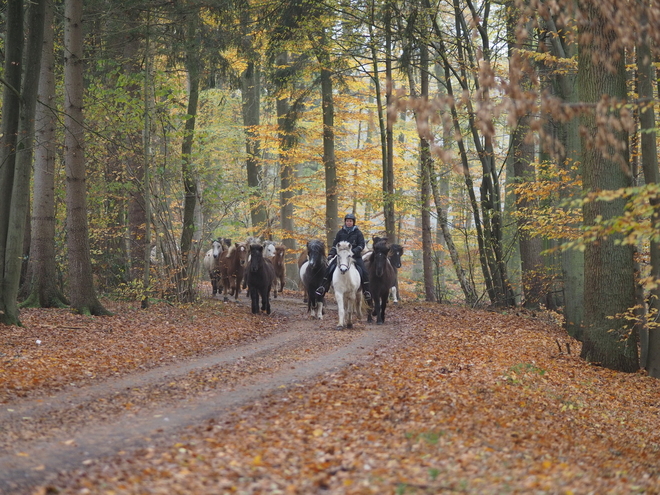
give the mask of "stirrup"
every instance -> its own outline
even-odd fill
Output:
[[[363,293],[364,297],[367,302],[371,301],[372,299],[371,293],[367,290],[366,289]]]
[[[320,297],[322,297],[325,293],[326,291],[324,287],[322,286],[320,286],[320,287],[316,289],[315,294]]]

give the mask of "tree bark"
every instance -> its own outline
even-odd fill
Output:
[[[180,246],[181,251],[180,272],[176,281],[177,291],[177,297],[180,302],[193,302],[195,295],[192,272],[194,257],[192,251],[192,243],[195,232],[195,211],[197,204],[197,183],[194,176],[192,164],[192,154],[194,139],[195,125],[199,96],[200,73],[201,69],[200,64],[199,44],[197,28],[198,20],[198,14],[195,10],[188,14],[186,29],[186,67],[189,83],[187,116],[181,150],[182,174],[184,193],[183,222]]]
[[[579,34],[581,42],[578,60],[578,85],[581,102],[599,104],[596,108],[583,112],[580,119],[582,130],[583,191],[587,194],[599,191],[616,190],[630,185],[631,179],[628,168],[627,133],[616,128],[618,113],[613,105],[626,99],[625,56],[622,49],[614,49],[615,31],[611,29],[599,3],[592,0],[583,0],[578,4],[582,12]],[[635,327],[631,328],[623,317],[635,304],[633,246],[616,244],[621,235],[612,235],[586,244],[585,252],[585,324],[583,345],[581,355],[584,359],[615,370],[633,372],[638,369],[637,338]],[[624,213],[625,198],[609,201],[588,201],[583,205],[584,226],[594,226],[601,218],[606,221]],[[601,149],[596,144],[597,137],[602,142],[609,143],[607,149]]]
[[[21,307],[64,307],[68,305],[68,301],[61,291],[57,281],[55,249],[55,162],[56,146],[55,139],[56,113],[53,107],[55,91],[54,60],[54,34],[53,30],[54,10],[52,2],[47,1],[44,18],[44,34],[41,59],[41,74],[39,80],[38,100],[35,117],[35,152],[33,190],[33,209],[31,223],[31,242],[29,278],[27,282],[29,294]]]
[[[250,191],[250,212],[253,234],[257,236],[265,235],[268,225],[267,211],[262,196],[262,171],[260,163],[261,149],[261,143],[259,137],[260,111],[261,72],[257,54],[253,46],[253,35],[250,31],[251,20],[249,16],[249,9],[245,9],[241,16],[242,39],[241,49],[247,59],[247,65],[245,71],[241,74],[242,94],[241,92],[243,123],[245,129],[246,163],[247,180]]]
[[[82,0],[65,0],[65,28],[64,45],[66,54],[64,71],[65,83],[65,145],[64,156],[67,184],[66,202],[67,206],[67,238],[70,284],[71,307],[82,314],[104,315],[109,313],[98,300],[94,288],[90,252],[88,229],[86,187],[86,172],[84,152],[83,88],[83,47],[82,18],[83,4]]]
[[[20,110],[20,94],[23,41],[23,2],[19,0],[9,0],[7,4],[6,16],[5,55],[3,104],[0,143],[0,155],[2,166],[0,166],[0,322],[9,325],[20,324],[18,307],[16,300],[17,293],[13,289],[13,278],[15,277],[16,263],[11,257],[16,250],[14,245],[20,241],[11,230],[11,212],[14,199],[13,193],[16,176],[16,151]]]
[[[645,184],[657,184],[660,180],[660,174],[658,168],[655,115],[653,103],[642,103],[639,113],[641,140],[641,158]],[[640,38],[636,48],[639,86],[638,92],[640,100],[653,102],[654,96],[653,88],[654,72],[650,47],[649,24],[646,2],[638,1],[637,6],[640,10]],[[642,354],[641,365],[647,369],[650,376],[660,378],[660,330],[656,327],[644,327],[641,332]],[[651,240],[649,248],[650,252],[650,275],[656,282],[660,280],[660,245],[657,241]],[[660,288],[651,289],[648,305],[652,318],[656,318],[660,307]],[[651,220],[656,229],[660,226],[660,202],[656,199],[651,201],[653,212]]]

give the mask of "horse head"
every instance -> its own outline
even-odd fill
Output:
[[[307,242],[307,257],[310,268],[316,268],[325,264],[325,246],[323,242],[318,240],[313,240]]]
[[[388,260],[388,256],[389,248],[385,241],[381,241],[374,245],[373,252],[373,261],[375,269],[375,273],[377,277],[382,277],[385,270],[385,265]]]
[[[403,254],[404,249],[401,245],[397,244],[391,244],[389,251],[389,255],[390,262],[394,268],[399,269],[402,265],[401,257]]]
[[[249,252],[250,259],[250,267],[252,272],[257,272],[259,269],[263,259],[263,255],[264,247],[260,244],[250,244],[250,254]]]
[[[343,275],[349,270],[351,266],[354,261],[352,254],[352,246],[349,242],[345,241],[340,241],[336,247],[338,260],[337,265]]]
[[[246,264],[248,256],[248,251],[246,243],[240,242],[236,242],[235,245],[238,259],[241,266],[243,266]]]
[[[213,258],[218,258],[220,254],[224,251],[224,247],[220,239],[214,239],[212,243],[212,252]]]

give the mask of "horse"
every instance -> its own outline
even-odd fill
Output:
[[[203,260],[203,265],[209,274],[212,285],[213,292],[213,296],[222,292],[221,277],[221,269],[220,265],[221,259],[221,255],[228,247],[225,243],[225,239],[222,238],[212,240],[212,248],[207,251]]]
[[[250,244],[250,261],[248,265],[247,274],[248,293],[251,299],[251,309],[253,314],[259,313],[259,299],[261,296],[261,310],[270,315],[271,311],[269,296],[271,288],[275,279],[275,270],[270,260],[264,257],[264,247],[260,244]]]
[[[372,322],[372,314],[377,317],[377,324],[383,324],[385,319],[385,311],[390,291],[395,282],[396,274],[388,258],[389,248],[384,240],[381,240],[374,245],[372,254],[367,267],[372,297],[374,306],[373,311],[368,314],[368,322]]]
[[[337,329],[349,328],[353,328],[353,319],[354,313],[357,318],[362,318],[362,307],[363,297],[361,289],[361,278],[357,268],[355,265],[352,252],[352,245],[345,241],[341,241],[336,245],[337,255],[337,267],[334,272],[332,281],[336,300],[338,308],[338,315],[339,319]]]
[[[395,280],[394,284],[390,290],[394,305],[399,302],[400,298],[398,283],[398,270],[402,265],[401,256],[403,255],[404,249],[402,245],[394,243],[389,246],[388,257],[390,263],[394,269],[395,275]],[[363,255],[363,259],[365,263],[365,267],[369,262],[373,251],[370,251]],[[382,241],[387,243],[387,238],[383,238],[375,236],[374,235],[373,240],[374,245]]]
[[[275,245],[274,241],[266,240],[262,242],[260,237],[253,236],[249,236],[246,241],[246,246],[247,244],[249,252],[249,247],[253,244],[258,244],[262,245],[264,249],[263,256],[268,259],[272,259],[275,254]],[[247,288],[247,272],[245,272],[243,277],[242,284],[242,288],[245,289]],[[249,263],[250,259],[250,255],[248,251],[248,257],[247,262]]]
[[[248,252],[246,244],[241,242],[236,242],[233,246],[228,249],[226,254],[221,256],[221,273],[224,289],[224,302],[229,302],[229,296],[234,296],[237,302],[240,291],[240,283],[243,278],[244,269],[247,261]]]
[[[279,292],[282,293],[285,285],[285,276],[286,272],[285,259],[285,254],[286,248],[283,244],[274,245],[275,253],[271,259],[271,261],[275,270],[275,278],[273,288],[273,297],[277,299],[277,293],[278,291],[277,284],[278,280],[280,284],[279,288]]]
[[[305,255],[305,260],[301,265],[299,262],[299,273],[305,295],[304,302],[307,302],[308,312],[314,318],[321,320],[323,317],[324,296],[320,296],[316,295],[315,290],[320,286],[326,271],[328,264],[324,242],[317,240],[312,240],[307,243]],[[302,259],[302,255],[299,260]]]

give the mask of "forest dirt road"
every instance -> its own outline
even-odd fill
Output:
[[[20,399],[4,404],[0,412],[0,445],[5,447],[0,459],[0,492],[5,493],[31,493],[31,489],[54,478],[59,472],[102,461],[104,457],[124,454],[151,446],[190,426],[198,425],[212,418],[217,421],[225,414],[243,405],[258,402],[266,395],[301,385],[306,381],[374,355],[378,348],[387,345],[396,334],[397,321],[382,326],[359,324],[352,330],[336,331],[336,308],[330,303],[324,321],[307,319],[301,299],[279,297],[273,318],[287,321],[282,330],[263,338],[202,357],[102,381],[77,388],[70,387],[46,397]],[[263,315],[263,325],[269,325],[269,319]]]

